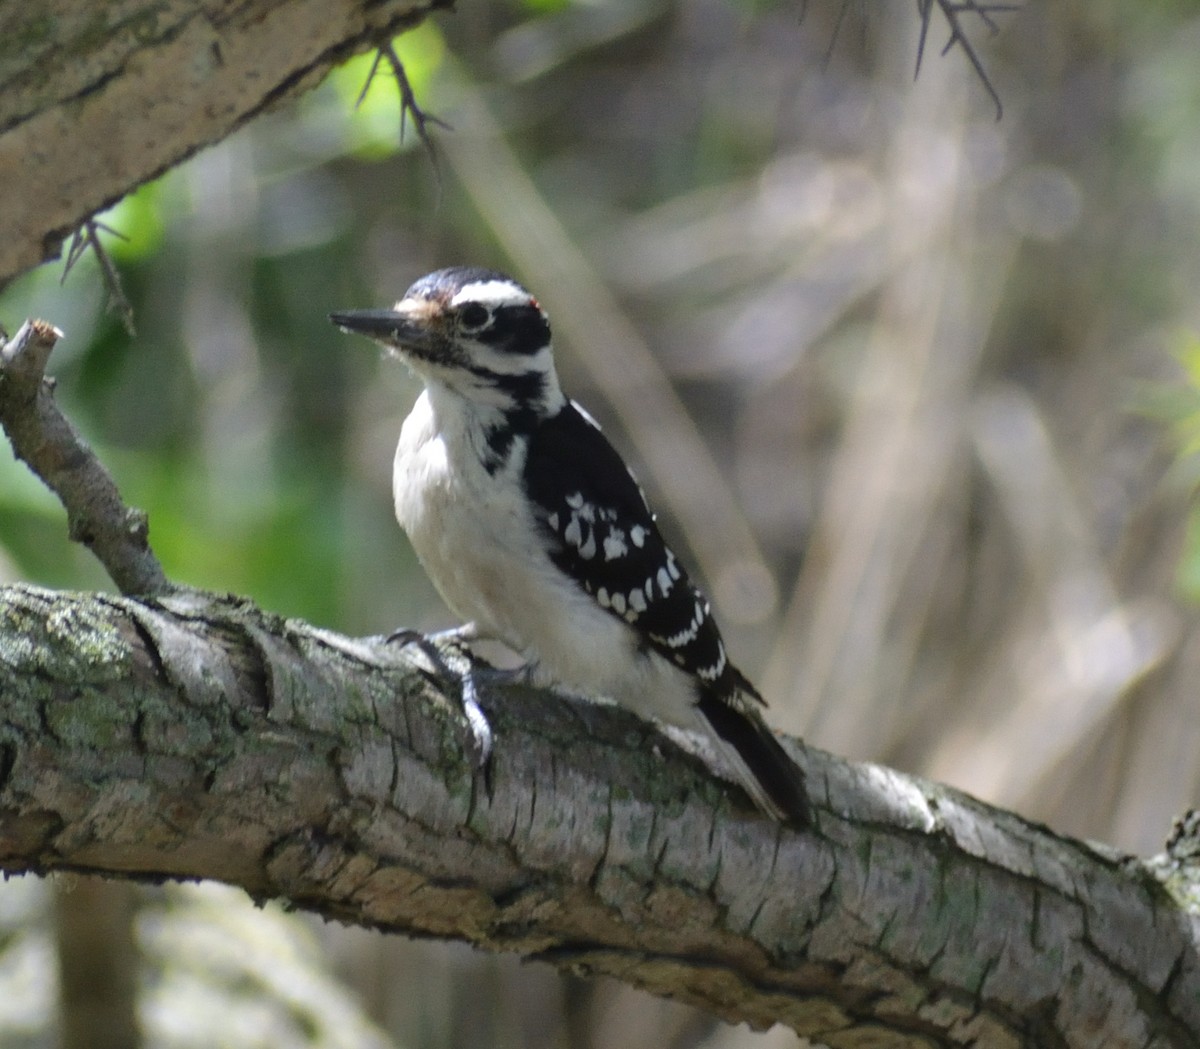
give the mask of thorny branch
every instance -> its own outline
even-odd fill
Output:
[[[940,9],[950,30],[950,35],[941,53],[944,57],[956,44],[963,51],[996,107],[996,120],[1001,119],[1003,110],[1001,100],[987,72],[977,51],[962,26],[960,15],[975,14],[993,36],[998,32],[998,26],[992,17],[993,14],[1018,10],[1020,5],[1015,3],[979,3],[974,0],[917,0],[918,9],[921,25],[914,75],[919,75],[934,4]]]
[[[67,251],[61,280],[64,281],[89,248],[99,263],[108,295],[108,306],[117,313],[130,337],[136,336],[133,308],[125,292],[118,269],[99,238],[101,231],[127,240],[121,232],[94,218],[86,219],[73,235]],[[360,106],[372,84],[382,61],[386,60],[393,72],[400,98],[400,140],[403,141],[409,117],[427,154],[440,181],[440,165],[434,142],[430,133],[430,124],[452,131],[448,123],[423,109],[418,103],[404,66],[392,42],[388,40],[379,46],[365,83],[356,101],[356,108]]]
[[[125,293],[118,270],[100,241],[98,234],[101,230],[123,239],[127,239],[119,231],[91,217],[83,223],[73,236],[66,257],[62,277],[63,283],[75,265],[90,247],[101,268],[109,298],[108,307],[116,311],[129,335],[135,337],[134,311]]]
[[[1002,103],[977,51],[964,29],[961,19],[963,15],[975,15],[994,36],[999,30],[993,14],[1017,11],[1021,5],[1013,2],[979,2],[975,0],[916,0],[921,25],[914,75],[919,75],[934,8],[941,10],[950,30],[950,36],[941,52],[943,56],[956,46],[960,47],[995,105],[997,121],[1002,117]],[[825,55],[826,63],[832,55],[846,16],[853,0],[842,1]],[[807,0],[802,0],[800,14],[802,21],[806,14],[808,5]]]
[[[403,142],[408,115],[411,116],[414,128],[440,180],[440,170],[439,159],[429,129],[430,123],[446,130],[453,130],[448,123],[421,108],[417,101],[403,64],[391,40],[379,45],[365,83],[356,102],[356,107],[360,105],[366,96],[379,69],[381,61],[386,59],[394,74],[400,96],[400,138]]]
[[[0,421],[17,457],[26,463],[58,497],[67,512],[71,538],[89,547],[124,594],[145,596],[168,593],[174,589],[149,546],[147,515],[124,504],[114,479],[54,402],[54,382],[44,374],[50,352],[63,333],[44,320],[27,320],[12,339],[0,346]]]

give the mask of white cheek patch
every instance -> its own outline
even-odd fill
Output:
[[[493,308],[509,306],[530,306],[533,301],[528,292],[514,282],[501,280],[491,280],[471,283],[463,286],[451,301],[450,305],[455,307],[467,302],[473,302]]]

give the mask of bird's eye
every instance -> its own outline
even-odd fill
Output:
[[[478,303],[467,303],[459,310],[459,322],[462,329],[469,332],[479,331],[490,321],[490,313],[487,308]]]

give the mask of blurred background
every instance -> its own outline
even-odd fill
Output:
[[[1063,831],[1143,854],[1157,852],[1200,780],[1200,526],[1191,506],[1200,437],[1200,14],[1192,3],[1038,2],[995,16],[1000,33],[966,23],[1004,107],[1003,118],[960,50],[938,57],[947,31],[935,12],[919,78],[915,5],[770,2],[734,0],[512,0],[444,13],[396,42],[420,104],[454,127],[435,131],[436,163],[400,128],[394,81],[384,72],[355,111],[371,57],[353,60],[297,105],[266,116],[103,215],[138,329],[132,339],[111,310],[95,261],[41,267],[0,295],[0,323],[41,315],[67,331],[51,363],[62,404],[152,523],[151,538],[170,575],[353,635],[451,623],[390,515],[391,449],[418,387],[403,370],[327,324],[330,309],[390,304],[422,273],[454,262],[512,271],[541,299],[555,324],[561,378],[633,463],[670,538],[708,588],[736,659],[769,698],[773,724],[822,748],[942,780]],[[238,892],[195,886],[141,896],[142,1026],[149,1044],[666,1047],[796,1046],[790,1032],[751,1033],[614,984],[561,979],[552,969],[255,911]],[[22,879],[0,886],[0,983],[0,1036],[6,1045],[48,1045],[55,990],[49,914],[78,887]],[[0,575],[59,587],[108,588],[87,552],[68,543],[61,509],[22,466],[0,455]]]

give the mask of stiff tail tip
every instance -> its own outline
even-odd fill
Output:
[[[804,829],[812,825],[811,810],[803,772],[790,757],[765,723],[752,713],[746,713],[711,695],[701,697],[697,706],[739,773],[739,783],[761,811],[793,829]]]

